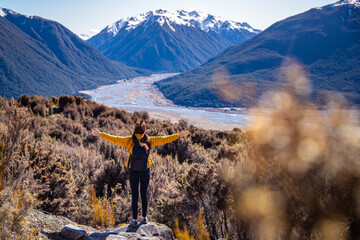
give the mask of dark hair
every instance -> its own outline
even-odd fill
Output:
[[[134,134],[132,135],[133,141],[136,145],[139,144],[143,145],[144,146],[149,150],[151,147],[150,141],[148,136],[149,135],[145,134],[146,126],[144,120],[140,120],[142,121],[136,123],[135,125]],[[138,140],[135,134],[144,134],[144,137],[142,139]]]
[[[140,120],[142,121],[136,123],[135,126],[134,133],[137,134],[144,134],[146,129],[146,126],[144,120]]]

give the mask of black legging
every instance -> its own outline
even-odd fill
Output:
[[[142,204],[142,216],[146,218],[148,202],[147,192],[150,179],[150,170],[149,168],[145,171],[136,171],[130,170],[130,173],[129,177],[131,189],[132,197],[132,203],[133,219],[137,219],[138,209],[139,187],[139,182],[140,184],[140,189]]]

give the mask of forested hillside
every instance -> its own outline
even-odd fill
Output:
[[[312,100],[320,105],[323,103],[329,93],[340,92],[349,102],[360,104],[360,6],[358,1],[341,1],[337,3],[319,8],[314,8],[300,14],[287,18],[276,23],[254,37],[238,45],[230,47],[201,66],[164,80],[154,83],[164,95],[178,105],[198,107],[250,107],[256,105],[262,94],[271,89],[280,90],[284,88],[282,71],[295,61],[304,66],[304,72],[311,81],[312,89]]]
[[[149,71],[129,67],[122,63],[109,60],[105,57],[95,48],[83,41],[68,29],[59,23],[54,21],[35,16],[26,16],[0,7],[0,96],[9,98],[13,97],[17,98],[23,94],[34,94],[44,96],[59,96],[62,94],[73,94],[80,90],[95,88],[98,86],[113,83],[120,79],[133,77],[150,74]]]

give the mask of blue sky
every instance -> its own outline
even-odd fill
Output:
[[[5,0],[1,0],[0,7],[8,8],[25,15],[35,15],[57,21],[76,33],[86,33],[91,29],[101,30],[106,26],[122,18],[157,9],[178,10],[198,10],[218,16],[224,19],[247,22],[252,26],[263,30],[272,24],[287,17],[303,12],[311,8],[326,5],[337,1],[335,0],[175,0],[101,0]]]

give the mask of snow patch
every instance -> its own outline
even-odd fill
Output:
[[[174,32],[176,31],[168,21],[166,19],[166,22],[170,29]]]
[[[0,8],[0,16],[3,17],[7,16],[8,12],[6,9]]]
[[[33,18],[33,16],[29,16],[21,14],[20,14],[9,9],[3,8],[0,7],[0,15],[1,17],[5,17],[10,14],[13,15],[19,15],[23,16],[27,18]]]
[[[98,32],[99,34],[99,30],[94,29],[90,29],[87,33],[79,34],[77,34],[79,38],[80,36],[80,38],[85,41],[96,35]]]
[[[342,0],[338,2],[334,4],[332,4],[336,7],[345,5],[349,5],[349,4],[357,6],[355,7],[360,7],[360,0]]]

